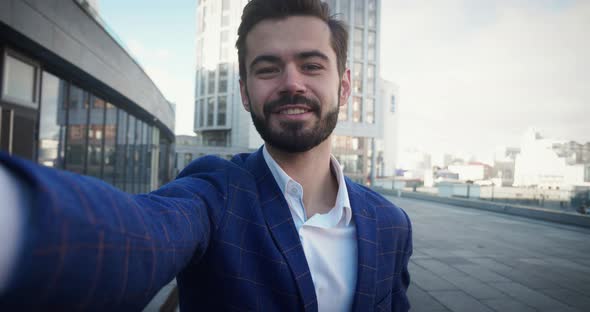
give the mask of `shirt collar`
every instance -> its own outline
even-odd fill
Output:
[[[350,224],[352,217],[352,213],[350,203],[343,172],[341,166],[335,157],[330,155],[332,171],[336,174],[336,178],[338,183],[338,190],[334,208],[328,213],[337,213],[339,222],[346,226]],[[269,168],[283,195],[285,195],[286,188],[289,181],[299,184],[288,175],[270,155],[267,150],[266,145],[263,145],[263,156]]]

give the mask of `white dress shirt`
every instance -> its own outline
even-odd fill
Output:
[[[331,164],[333,171],[337,174],[338,190],[335,205],[327,214],[316,214],[307,220],[306,212],[303,202],[303,189],[300,184],[288,176],[268,152],[265,145],[262,150],[264,158],[272,174],[286,199],[303,247],[314,285],[318,304],[319,311],[351,311],[356,286],[357,274],[357,251],[356,230],[344,177],[341,167],[337,160],[331,155]]]

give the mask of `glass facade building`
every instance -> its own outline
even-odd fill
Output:
[[[35,28],[20,27],[6,20],[0,20],[0,150],[47,166],[96,177],[131,193],[147,192],[170,180],[172,176],[173,147],[174,139],[171,124],[166,122],[175,112],[147,76],[129,55],[107,32],[100,23],[77,2],[69,0],[60,0],[60,4],[69,6],[70,10],[52,12],[55,20],[43,16],[27,22],[54,24],[66,22],[78,29],[85,29],[86,33],[77,34],[87,40],[98,41],[101,45],[100,49],[58,51],[44,44],[46,39],[61,40],[60,38],[42,38]],[[149,83],[126,83],[118,77],[106,76],[102,69],[94,67],[91,59],[68,58],[67,53],[92,53],[100,59],[110,59],[120,66],[134,68],[139,75],[137,80]],[[161,96],[152,103],[134,100],[134,93],[151,92]],[[24,1],[15,0],[26,10],[39,13],[49,9],[42,4],[32,5]],[[120,82],[125,88],[113,88],[112,78]],[[151,110],[148,104],[158,106],[160,110]],[[108,60],[103,62],[107,68],[111,65]]]

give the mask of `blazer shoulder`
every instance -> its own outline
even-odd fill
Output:
[[[189,176],[196,174],[209,173],[219,171],[223,171],[227,170],[231,168],[233,164],[225,159],[215,156],[211,155],[207,155],[196,159],[191,162],[179,173],[178,178]]]
[[[362,194],[366,202],[374,207],[375,207],[375,213],[380,220],[400,226],[405,226],[411,229],[411,222],[409,217],[405,211],[400,207],[393,203],[382,195],[366,186],[353,182],[354,186],[358,192]]]

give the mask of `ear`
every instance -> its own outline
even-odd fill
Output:
[[[247,89],[246,82],[245,82],[241,79],[239,80],[240,88],[240,92],[243,106],[246,111],[250,112],[250,106]]]
[[[340,105],[342,106],[346,105],[347,102],[351,92],[351,86],[350,69],[346,67],[345,71],[342,76],[341,81],[341,85],[339,97],[340,97]]]

